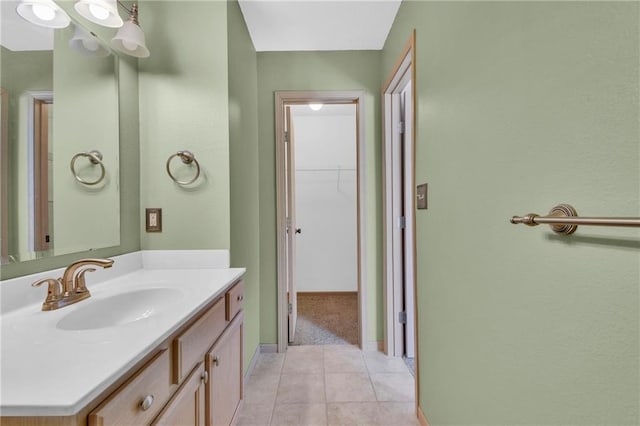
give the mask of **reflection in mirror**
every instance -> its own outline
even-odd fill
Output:
[[[56,30],[39,27],[24,21],[14,12],[18,1],[2,0],[0,4],[0,85],[2,89],[2,149],[0,153],[0,222],[1,264],[118,245],[120,237],[119,211],[118,114],[117,58],[92,34],[78,23]],[[85,159],[76,163],[76,172],[89,182],[100,176],[104,166],[105,177],[98,185],[88,186],[78,182],[70,169],[70,161],[77,153],[99,150],[104,159],[99,166]],[[79,43],[77,39],[80,32],[94,39]]]

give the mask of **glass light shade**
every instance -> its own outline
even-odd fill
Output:
[[[314,111],[319,111],[321,108],[322,110],[323,105],[322,103],[309,103],[308,105],[310,109]]]
[[[128,20],[119,30],[111,42],[113,47],[122,52],[135,57],[142,57],[140,58],[148,57],[150,53],[146,46],[145,37],[144,33],[139,26],[130,20]]]
[[[112,28],[118,28],[123,25],[123,21],[118,13],[116,0],[78,0],[74,6],[75,10],[84,18],[99,25]]]
[[[69,46],[75,51],[83,55],[88,56],[106,57],[110,53],[97,39],[97,38],[88,33],[76,25],[75,27],[74,36],[69,41]]]
[[[31,23],[44,27],[51,28],[64,28],[68,26],[70,22],[70,19],[66,12],[51,0],[24,0],[17,6],[16,11],[19,16]]]

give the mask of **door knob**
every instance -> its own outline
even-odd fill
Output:
[[[301,228],[296,228],[296,234],[301,234],[302,231]]]

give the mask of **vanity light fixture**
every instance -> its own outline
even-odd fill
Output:
[[[322,103],[309,103],[308,105],[310,109],[314,111],[318,111],[322,109],[323,105]]]
[[[52,0],[22,0],[20,4],[17,6],[16,11],[22,18],[36,25],[49,28],[66,28],[70,23],[70,19],[66,12]]]
[[[99,25],[112,28],[118,28],[122,27],[124,23],[117,10],[117,0],[78,0],[74,6],[75,10],[84,18]]]
[[[81,54],[87,56],[105,57],[109,55],[109,51],[104,47],[94,35],[89,33],[76,24],[73,37],[69,41],[69,45],[72,49]]]
[[[127,10],[130,14],[129,18],[119,30],[111,42],[113,47],[122,52],[135,57],[143,58],[148,57],[150,53],[146,46],[144,33],[139,25],[138,18],[138,6],[134,3],[132,6],[131,10]]]

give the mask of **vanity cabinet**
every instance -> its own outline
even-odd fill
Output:
[[[155,356],[88,415],[88,426],[133,425],[171,425],[218,426],[231,424],[242,396],[243,374],[242,370],[243,336],[243,283],[241,279],[193,320],[170,337]]]
[[[204,363],[200,363],[189,376],[183,385],[175,394],[169,403],[166,405],[152,424],[169,426],[182,425],[204,426],[206,413],[205,410],[205,388],[209,381],[208,374],[204,368]]]
[[[216,426],[221,425],[230,425],[242,397],[242,384],[243,378],[242,367],[243,316],[240,312],[225,332],[207,354],[205,361],[209,379],[206,389],[206,395],[208,419],[208,424]]]
[[[130,379],[108,398],[95,410],[89,416],[88,421],[90,425],[138,425],[149,424],[156,416],[171,396],[173,391],[170,379],[170,355],[167,348],[163,348],[146,364],[133,375]]]

